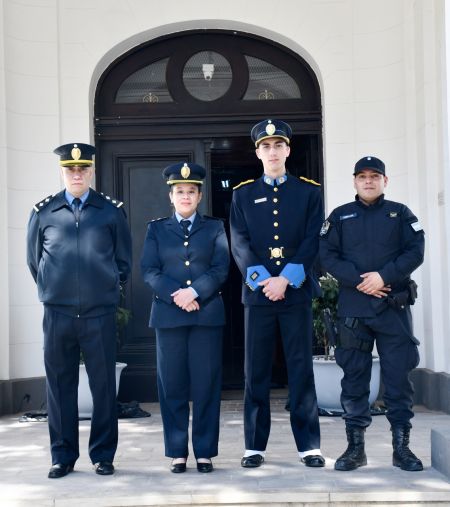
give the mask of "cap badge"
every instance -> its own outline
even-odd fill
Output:
[[[81,156],[81,151],[75,144],[75,146],[71,151],[71,155],[73,160],[79,160]]]
[[[186,163],[185,163],[181,170],[181,174],[184,179],[187,179],[189,177],[190,173],[190,168],[188,167]]]
[[[266,126],[265,130],[268,135],[271,136],[275,133],[276,129],[275,125],[271,123],[270,123]]]
[[[367,157],[367,159],[368,161],[372,159],[372,157]]]

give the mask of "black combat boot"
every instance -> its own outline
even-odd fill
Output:
[[[365,428],[361,427],[346,427],[348,446],[346,450],[335,462],[335,470],[344,471],[348,471],[353,470],[359,467],[367,465],[367,459],[364,448],[364,436]]]
[[[415,456],[413,452],[409,448],[409,442],[410,428],[407,426],[396,426],[391,428],[392,433],[393,457],[393,465],[399,467],[403,470],[408,471],[423,471],[423,465],[420,459]]]

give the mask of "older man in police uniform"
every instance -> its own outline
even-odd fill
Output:
[[[416,286],[409,276],[424,260],[424,233],[417,218],[404,204],[385,200],[384,189],[388,182],[384,163],[376,157],[366,156],[357,162],[354,169],[354,184],[357,194],[355,201],[336,208],[321,229],[320,258],[322,266],[339,280],[339,340],[335,354],[337,362],[343,369],[341,403],[344,410],[348,447],[335,463],[335,470],[348,471],[368,464],[364,447],[364,432],[372,421],[368,402],[372,363],[372,351],[375,341],[380,358],[384,387],[384,400],[388,409],[387,417],[391,425],[393,449],[393,465],[407,471],[419,471],[423,469],[422,463],[409,449],[410,420],[413,416],[413,388],[408,375],[418,364],[418,341],[413,334],[410,306],[416,298]]]
[[[311,302],[313,294],[317,289],[317,282],[312,275],[312,267],[318,251],[318,240],[323,214],[321,192],[317,183],[287,174],[285,162],[290,152],[291,127],[283,121],[269,119],[256,124],[250,133],[256,148],[256,154],[263,164],[264,174],[260,179],[243,182],[234,189],[230,218],[232,253],[244,279],[242,298],[245,309],[245,404],[244,408],[245,450],[241,465],[247,468],[258,467],[263,463],[270,430],[270,387],[273,351],[278,328],[281,334],[286,360],[289,381],[291,425],[300,459],[308,467],[323,467],[325,463],[320,450],[320,432],[312,360],[312,315]]]
[[[93,158],[96,149],[89,144],[76,143],[61,146],[53,151],[60,156],[60,166],[65,189],[35,205],[28,224],[27,255],[28,266],[37,285],[39,297],[44,304],[44,356],[47,381],[47,399],[48,421],[51,444],[52,465],[48,478],[61,478],[71,472],[79,455],[77,397],[80,349],[83,354],[93,399],[93,410],[88,453],[98,475],[111,475],[114,471],[113,460],[117,446],[118,434],[115,375],[116,339],[115,315],[119,300],[120,284],[126,282],[131,266],[131,238],[122,203],[94,191],[90,186],[93,175]]]

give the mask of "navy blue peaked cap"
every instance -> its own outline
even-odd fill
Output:
[[[64,167],[69,166],[89,166],[93,165],[93,156],[95,153],[95,147],[91,145],[82,143],[70,143],[57,147],[54,151],[54,153],[60,156],[60,166]]]
[[[288,145],[292,136],[292,130],[290,126],[285,122],[281,120],[275,120],[268,119],[254,125],[251,131],[251,137],[257,148],[259,143],[265,139],[277,137],[282,138]]]
[[[194,163],[190,163],[183,162],[179,163],[173,164],[167,167],[163,171],[163,176],[167,181],[167,185],[172,185],[178,183],[187,183],[202,184],[206,174],[206,170],[201,166]]]
[[[385,164],[381,160],[376,157],[371,156],[367,156],[360,159],[355,165],[354,172],[354,176],[365,169],[370,169],[379,173],[385,176]]]

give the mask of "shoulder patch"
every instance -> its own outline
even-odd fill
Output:
[[[300,176],[299,179],[311,184],[318,186],[320,186],[322,185],[314,180],[305,178],[306,177]]]
[[[102,192],[100,192],[100,195],[106,200],[116,207],[119,208],[122,206],[123,206],[123,202],[122,202],[107,195]]]
[[[421,225],[419,221],[417,221],[410,224],[411,228],[416,232],[419,232],[423,231],[423,227]]]
[[[320,231],[320,236],[323,236],[327,235],[328,232],[331,224],[330,223],[327,219],[323,224]]]
[[[244,181],[240,183],[234,187],[233,186],[233,190],[235,190],[239,188],[244,185],[251,183],[255,181],[254,179],[251,179]]]
[[[51,194],[53,195],[50,195],[41,201],[37,203],[33,206],[34,211],[37,213],[41,210],[51,201],[55,194]]]

